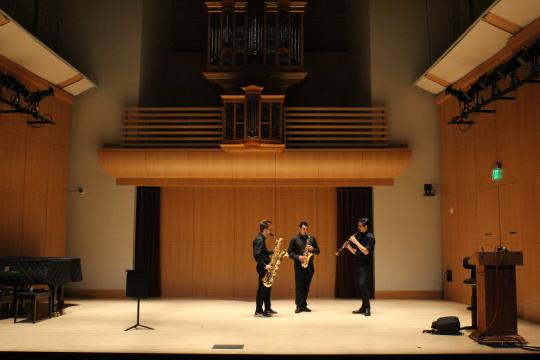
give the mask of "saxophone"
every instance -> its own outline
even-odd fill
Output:
[[[350,242],[351,244],[351,240],[350,239],[353,235],[354,237],[354,233],[352,236],[351,234],[351,237],[348,238],[338,250],[335,254],[337,256],[341,254],[345,249]]]
[[[281,244],[284,238],[279,238],[276,242],[271,259],[269,265],[273,266],[271,270],[268,270],[263,279],[263,285],[270,288],[273,284],[280,264],[283,257],[289,257],[286,251],[281,249]]]
[[[304,259],[301,263],[301,265],[303,268],[307,268],[310,260],[313,255],[313,253],[307,250],[307,246],[310,245],[311,245],[311,237],[308,235],[307,234],[308,237],[306,241],[306,248],[304,251],[303,255]]]

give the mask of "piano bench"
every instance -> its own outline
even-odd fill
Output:
[[[15,292],[14,297],[15,304],[14,315],[14,323],[18,322],[17,321],[19,302],[28,299],[32,300],[33,310],[32,317],[32,321],[34,324],[36,320],[37,310],[37,303],[39,298],[48,298],[48,317],[51,318],[52,316],[52,292],[49,290],[36,290],[38,291],[19,292]]]
[[[13,288],[9,287],[4,287],[0,288],[0,320],[4,314],[3,309],[4,311],[4,305],[7,305],[7,312],[5,313],[7,317],[11,317],[12,309],[12,305],[14,301],[13,296]]]

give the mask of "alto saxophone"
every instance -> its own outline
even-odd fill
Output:
[[[289,257],[286,251],[281,249],[281,244],[284,238],[279,238],[276,242],[272,256],[269,265],[271,265],[273,269],[267,271],[262,281],[264,286],[269,287],[273,285],[280,264],[283,257]]]
[[[301,265],[303,268],[307,268],[310,260],[313,255],[313,253],[312,252],[307,250],[307,246],[310,245],[311,245],[311,237],[308,235],[307,234],[308,237],[306,241],[306,247],[303,254],[304,259],[301,263]]]

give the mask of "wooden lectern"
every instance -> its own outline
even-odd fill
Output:
[[[477,315],[478,329],[469,336],[476,341],[480,342],[484,337],[503,336],[517,336],[517,310],[515,265],[523,265],[523,252],[498,251],[498,252],[475,252],[469,261],[476,266],[477,298]]]

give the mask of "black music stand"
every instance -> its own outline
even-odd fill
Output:
[[[145,328],[151,330],[155,329],[145,325],[139,323],[140,303],[140,299],[149,297],[150,277],[149,273],[133,270],[127,270],[126,297],[137,298],[137,322],[132,326],[124,330],[126,331],[140,327]]]

